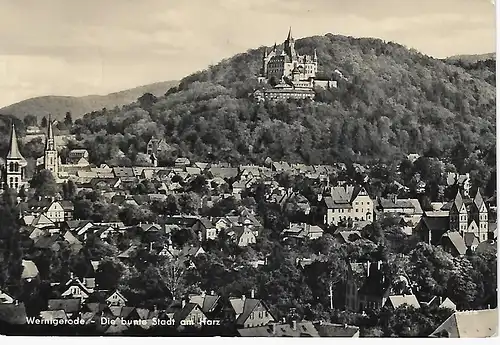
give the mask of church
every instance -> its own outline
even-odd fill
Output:
[[[27,184],[26,173],[27,161],[22,155],[19,149],[16,131],[13,123],[12,125],[9,144],[9,150],[4,163],[0,160],[0,169],[1,185],[3,189],[11,188],[19,192],[20,189]]]
[[[88,151],[83,149],[76,149],[69,152],[67,164],[62,164],[54,134],[53,123],[49,115],[43,156],[36,160],[36,171],[47,170],[51,172],[56,182],[60,183],[68,179],[68,177],[77,175],[79,171],[85,171],[90,170],[90,165],[88,161]],[[29,186],[29,180],[26,175],[27,160],[23,157],[20,151],[15,127],[12,123],[9,145],[9,150],[5,161],[0,158],[0,186],[2,189],[11,188],[19,192],[23,186]]]

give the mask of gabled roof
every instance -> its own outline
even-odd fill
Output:
[[[484,205],[484,201],[479,190],[478,190],[474,198],[474,201],[473,201],[478,210],[480,210],[483,205]]]
[[[392,295],[394,296],[389,296],[388,299],[393,307],[396,309],[404,305],[412,306],[412,307],[416,308],[420,308],[420,305],[415,295]]]
[[[315,327],[317,330],[320,337],[329,337],[327,338],[336,337],[354,337],[359,331],[359,327],[351,325],[334,324],[326,323],[315,323]]]
[[[198,310],[203,313],[199,305],[195,303],[186,303],[184,307],[180,310],[176,312],[175,311],[174,318],[178,324],[181,320],[185,320],[193,310]]]
[[[211,312],[216,307],[217,303],[220,299],[220,296],[216,295],[192,295],[194,296],[189,296],[189,302],[192,303],[196,303],[197,305],[201,307],[201,309],[205,314]]]
[[[447,238],[450,242],[450,243],[460,256],[461,255],[465,255],[467,248],[463,238],[462,237],[458,232],[452,231],[454,232],[449,232],[445,233],[442,237],[442,240]]]
[[[67,313],[74,313],[80,311],[81,305],[81,300],[76,298],[74,299],[49,299],[48,302],[48,310],[54,311],[55,310],[63,310]]]
[[[26,311],[24,303],[19,303],[18,305],[14,304],[0,304],[0,320],[9,324],[26,324]]]
[[[251,312],[261,303],[269,312],[269,308],[265,305],[263,301],[257,299],[247,298],[244,299],[240,298],[230,298],[230,304],[234,311],[238,315],[236,322],[237,325],[243,325],[250,315]]]
[[[466,246],[468,247],[475,246],[479,244],[479,240],[475,234],[471,232],[467,232],[463,234],[463,238]]]
[[[65,311],[63,310],[49,310],[45,311],[41,311],[40,314],[41,319],[46,320],[65,320],[67,319],[67,315]]]
[[[431,335],[431,337],[440,335],[439,334],[443,331],[447,332],[449,338],[486,338],[493,337],[498,335],[498,309],[488,309],[486,310],[457,311],[442,323]]]
[[[238,330],[239,335],[243,337],[320,337],[318,331],[315,327],[313,323],[309,321],[305,321],[301,322],[296,322],[295,330],[290,323],[282,324],[271,324],[264,326],[243,328]]]
[[[22,272],[21,278],[24,279],[28,279],[35,278],[39,273],[38,269],[34,262],[30,260],[22,260],[23,271]]]
[[[43,236],[38,238],[34,245],[35,248],[44,249],[48,249],[52,247],[60,238],[59,234],[54,234],[50,236]]]
[[[435,231],[439,231],[446,232],[449,228],[449,217],[445,216],[423,216],[422,221],[425,225],[431,232]]]

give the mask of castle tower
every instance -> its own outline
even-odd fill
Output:
[[[261,74],[262,76],[266,76],[267,74],[267,59],[268,55],[267,51],[267,47],[264,47],[264,51],[262,59],[262,63]]]
[[[284,53],[289,56],[292,61],[295,61],[297,57],[297,55],[295,49],[295,41],[292,35],[292,31],[290,26],[289,32],[287,38],[284,43]]]
[[[56,180],[58,176],[58,164],[59,166],[58,154],[54,137],[53,128],[53,123],[49,114],[48,124],[47,127],[48,128],[46,141],[44,155],[44,169],[51,171]]]
[[[16,190],[18,192],[23,184],[25,177],[25,167],[27,166],[27,162],[23,156],[22,156],[18,147],[17,137],[14,124],[12,125],[9,150],[8,154],[6,158],[6,171],[4,185],[5,187],[9,187]]]

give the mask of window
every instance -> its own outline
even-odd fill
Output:
[[[356,207],[356,213],[359,211]]]

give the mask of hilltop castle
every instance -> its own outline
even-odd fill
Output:
[[[287,78],[294,81],[309,81],[316,77],[318,66],[318,60],[316,50],[314,50],[314,55],[298,55],[295,49],[295,40],[290,29],[288,36],[284,43],[284,49],[279,53],[276,44],[274,46],[271,52],[268,55],[267,48],[265,48],[263,57],[261,73],[268,81],[274,80],[277,83]]]
[[[316,80],[316,75],[318,71],[318,56],[315,48],[312,55],[299,55],[295,49],[295,41],[290,27],[288,35],[283,44],[283,49],[279,52],[276,43],[270,53],[265,47],[262,59],[262,65],[258,79],[261,84],[266,84],[271,86],[271,88],[263,88],[255,92],[254,95],[257,99],[274,99],[278,100],[293,99],[314,99],[315,94],[314,89],[315,86],[326,88],[337,86],[336,82],[331,80]]]

